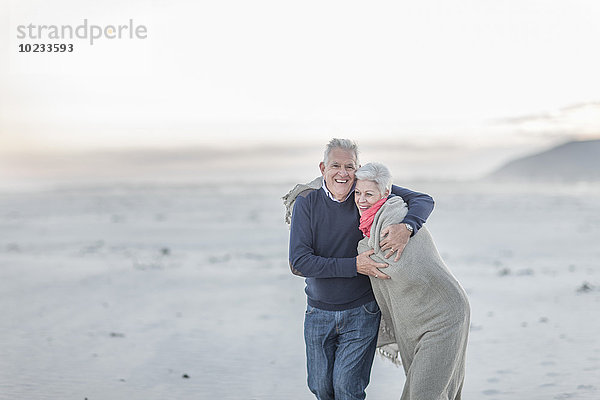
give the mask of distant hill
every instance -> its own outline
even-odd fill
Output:
[[[504,181],[561,182],[595,181],[600,182],[600,140],[589,140],[585,141],[573,141],[558,146],[544,152],[520,158],[509,162],[489,175],[488,177],[494,180]]]

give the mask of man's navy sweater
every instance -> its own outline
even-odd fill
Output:
[[[342,310],[358,307],[375,299],[368,276],[356,273],[357,244],[364,237],[358,228],[360,217],[352,195],[342,203],[336,202],[329,198],[322,188],[303,193],[297,197],[293,210],[290,236],[289,259],[291,268],[306,278],[306,292],[309,305],[326,310]],[[393,186],[392,193],[401,196],[409,207],[409,212],[404,221],[412,225],[415,232],[420,228],[433,209],[433,201],[430,196]]]

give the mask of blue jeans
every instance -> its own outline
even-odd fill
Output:
[[[320,400],[356,400],[366,398],[365,390],[369,382],[371,369],[376,348],[377,337],[381,315],[377,302],[373,301],[359,307],[341,311],[328,311],[308,306],[305,316],[304,326],[307,360],[308,382],[309,389]]]

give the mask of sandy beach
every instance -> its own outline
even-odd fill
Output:
[[[293,181],[257,186],[238,182],[213,184],[72,186],[0,193],[0,314],[0,399],[312,399],[306,383],[302,322],[305,300],[303,280],[290,274],[287,259],[288,229],[284,222],[281,198]],[[470,296],[472,318],[464,398],[498,400],[545,399],[600,399],[600,246],[600,188],[590,185],[562,187],[500,186],[466,183],[406,183],[408,187],[432,194],[437,205],[427,224],[443,256]],[[404,381],[403,370],[376,357],[368,393],[368,399],[399,399]]]
[[[0,52],[0,354],[0,400],[312,400],[307,381],[303,326],[306,300],[304,279],[290,273],[283,196],[298,183],[310,182],[319,174],[326,144],[333,138],[350,138],[359,145],[356,163],[380,162],[389,167],[396,185],[432,195],[436,206],[426,224],[445,262],[464,287],[472,305],[463,400],[600,400],[600,57],[597,50],[600,33],[600,1],[385,1],[381,2],[181,1],[12,0],[0,2]],[[404,369],[376,355],[367,392],[367,400],[399,399],[405,382]]]

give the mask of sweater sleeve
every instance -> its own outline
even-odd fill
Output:
[[[356,262],[356,258],[328,258],[315,255],[314,245],[313,240],[315,236],[312,231],[311,214],[309,203],[305,197],[298,196],[295,203],[292,215],[290,230],[289,259],[290,267],[293,273],[304,277],[323,278],[348,277],[353,277],[357,275]]]
[[[393,185],[392,188],[392,193],[403,198],[402,199],[407,203],[408,208],[408,212],[403,221],[403,223],[409,223],[414,229],[412,236],[417,232],[426,221],[433,210],[434,206],[434,201],[432,197],[426,194],[412,191],[405,188]]]

